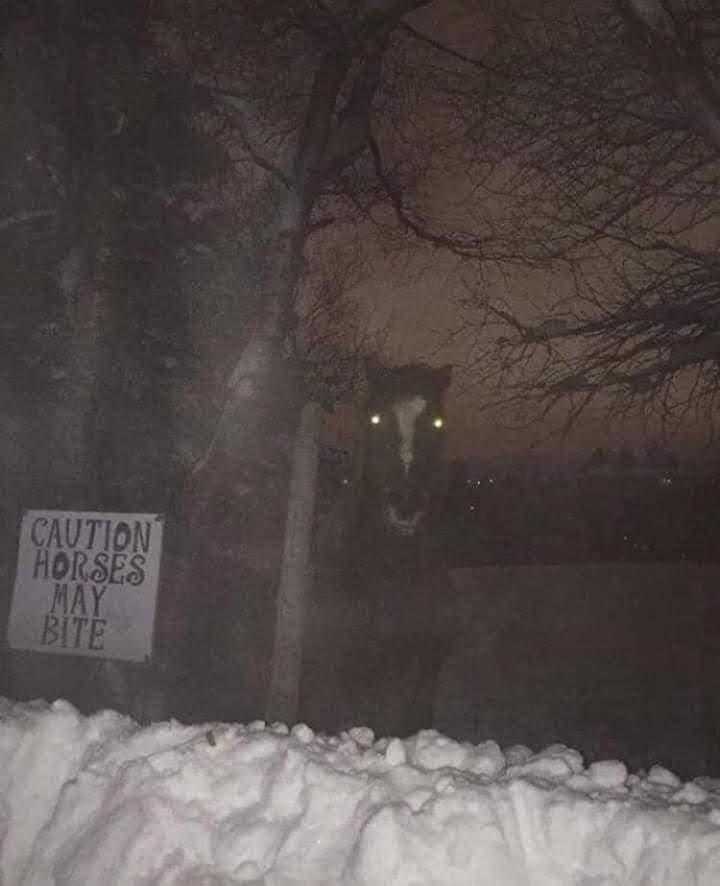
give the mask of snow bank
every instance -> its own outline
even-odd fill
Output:
[[[457,886],[635,886],[716,886],[720,881],[720,783],[703,778],[686,784],[660,766],[643,775],[629,775],[620,761],[598,762],[585,768],[578,752],[556,745],[536,755],[521,746],[502,751],[495,743],[460,744],[432,731],[411,738],[374,741],[371,731],[359,728],[338,737],[316,735],[306,726],[265,728],[264,724],[183,726],[171,721],[144,728],[108,710],[86,719],[66,702],[18,704],[0,699],[0,881],[7,886],[150,884],[185,886],[363,884]]]

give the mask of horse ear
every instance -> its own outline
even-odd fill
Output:
[[[453,368],[453,364],[446,364],[438,369],[438,374],[441,384],[442,389],[443,391],[448,388],[452,380]]]
[[[384,370],[383,366],[376,356],[370,355],[366,355],[363,359],[363,365],[364,379],[366,384],[372,387],[374,383],[378,381]]]

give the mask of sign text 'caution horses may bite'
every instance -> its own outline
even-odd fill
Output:
[[[153,629],[162,545],[163,520],[159,515],[53,511],[26,511],[23,517],[20,535],[16,578],[8,630],[8,641],[11,648],[44,652],[139,661],[146,660],[152,653]]]

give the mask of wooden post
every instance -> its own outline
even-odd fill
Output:
[[[298,715],[304,624],[307,593],[311,576],[310,554],[315,505],[319,443],[322,420],[322,408],[318,402],[309,401],[303,407],[294,447],[288,508],[280,582],[278,592],[271,676],[265,717],[270,721],[280,721],[293,725]]]

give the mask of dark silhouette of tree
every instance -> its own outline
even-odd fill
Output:
[[[4,435],[0,450],[5,478],[2,513],[8,531],[3,535],[2,568],[10,571],[19,510],[30,507],[172,512],[187,438],[197,434],[176,404],[198,365],[193,336],[200,281],[208,314],[221,302],[222,241],[212,209],[203,205],[204,187],[225,165],[223,149],[193,124],[197,101],[185,72],[158,51],[144,1],[118,4],[88,0],[33,2],[4,4],[0,115],[4,149],[0,163],[0,279],[3,295],[2,410],[12,434]],[[93,670],[69,662],[54,669],[67,675],[65,691],[71,695]],[[169,547],[177,526],[170,520]]]
[[[220,152],[192,128],[193,99],[185,77],[154,54],[144,5],[79,2],[22,4],[7,25],[1,119],[8,151],[3,153],[2,242],[7,344],[1,358],[12,385],[9,412],[32,410],[36,420],[28,422],[27,447],[37,488],[23,493],[24,502],[70,506],[166,509],[177,465],[172,436],[178,431],[171,401],[193,366],[187,272],[193,245],[209,234],[204,218],[193,217],[186,204],[218,165]]]

